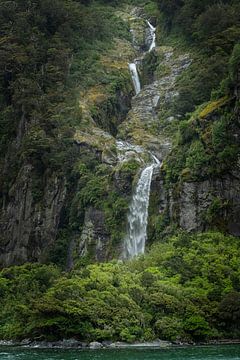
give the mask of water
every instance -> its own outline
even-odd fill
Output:
[[[140,254],[143,254],[145,250],[145,245],[147,237],[148,211],[150,193],[152,176],[154,168],[160,166],[159,160],[153,154],[148,153],[152,159],[152,164],[146,166],[142,171],[133,195],[130,205],[127,218],[127,233],[124,241],[122,259],[129,259]],[[123,162],[131,158],[137,159],[140,163],[144,162],[143,155],[147,153],[141,146],[132,144],[122,140],[118,140],[116,143],[118,154],[118,161]]]
[[[142,172],[133,195],[132,201],[131,201],[127,218],[128,222],[127,234],[124,241],[123,252],[123,259],[130,259],[140,254],[143,254],[145,250],[145,245],[147,237],[148,211],[152,176],[154,168],[160,165],[159,160],[152,154],[153,163],[145,167]],[[119,161],[124,161],[129,153],[130,150],[136,152],[136,146],[120,141],[117,144]],[[136,94],[137,95],[141,90],[141,86],[136,64],[137,63],[130,63],[129,67]],[[147,23],[150,29],[150,33],[152,41],[149,50],[150,53],[156,46],[156,28],[152,26],[148,20]]]
[[[153,26],[148,20],[147,23],[150,29],[151,39],[152,37],[152,42],[150,46],[149,51],[150,53],[156,46],[156,28],[154,27]]]
[[[131,75],[135,91],[136,95],[141,91],[141,85],[137,68],[135,61],[134,63],[129,63],[129,68]],[[156,46],[156,29],[148,20],[147,23],[150,29],[150,34],[152,41],[148,51],[151,52]]]
[[[160,162],[153,154],[149,153],[152,159],[152,164],[146,166],[142,171],[133,195],[130,205],[127,219],[128,224],[126,236],[124,240],[123,253],[122,257],[125,259],[129,259],[140,254],[143,254],[145,250],[145,245],[147,237],[148,211],[151,183],[153,171],[155,167],[160,166]],[[144,162],[143,155],[147,153],[141,146],[135,145],[119,139],[116,143],[118,154],[118,161],[123,162],[131,158],[137,159],[140,163]]]
[[[128,222],[127,234],[124,242],[123,259],[130,259],[140,254],[143,254],[145,250],[145,245],[147,237],[148,211],[151,185],[152,176],[154,168],[160,165],[159,160],[153,155],[152,155],[154,162],[143,169],[139,179],[134,193],[131,201],[127,218]]]
[[[47,350],[39,349],[5,348],[0,348],[0,360],[240,360],[240,345],[227,345],[223,346],[215,346],[193,347],[180,348],[158,349],[124,349],[112,350],[108,349],[104,350],[71,350],[45,349]]]
[[[138,159],[139,159],[140,162],[145,151],[141,146],[132,144],[128,142],[121,140],[117,140],[116,143],[117,150],[118,156],[118,161],[122,162],[134,157]]]
[[[129,66],[129,68],[131,75],[134,87],[136,95],[141,91],[141,86],[139,77],[136,64],[134,63],[130,63]]]

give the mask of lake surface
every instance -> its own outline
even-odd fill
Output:
[[[108,349],[104,350],[71,350],[49,349],[12,348],[4,347],[0,347],[0,359],[3,360],[77,360],[182,360],[186,359],[195,360],[240,360],[240,345],[227,345],[223,346],[214,346],[192,347],[180,348],[158,349],[124,349],[112,350]]]

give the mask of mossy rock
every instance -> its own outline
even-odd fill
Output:
[[[97,149],[101,151],[103,151],[107,149],[111,149],[115,144],[115,140],[111,135],[96,127],[92,127],[90,130],[89,128],[87,133],[81,130],[76,130],[74,137],[74,139],[79,145],[83,145],[86,144]]]
[[[142,49],[143,48],[145,47],[146,35],[146,31],[147,25],[145,20],[140,18],[133,17],[129,19],[131,30],[132,28],[133,40],[134,45]]]
[[[228,96],[224,96],[226,97],[223,97],[218,100],[210,102],[207,105],[199,114],[199,118],[205,118],[212,114],[214,112],[218,110],[223,106],[229,101],[229,97]]]
[[[116,38],[114,42],[115,46],[110,50],[105,55],[101,57],[101,63],[105,68],[109,69],[118,69],[116,70],[128,69],[128,63],[132,61],[136,56],[136,52],[133,48],[131,42],[128,41],[124,39],[120,39]]]

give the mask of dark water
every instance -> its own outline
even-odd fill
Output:
[[[3,360],[76,360],[151,360],[181,360],[185,359],[196,360],[240,360],[240,345],[229,345],[227,346],[215,346],[193,347],[182,348],[162,349],[130,349],[108,350],[110,349],[102,350],[78,350],[36,349],[10,348],[4,347],[0,348],[0,359]]]

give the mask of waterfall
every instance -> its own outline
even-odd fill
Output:
[[[129,68],[134,86],[135,91],[136,95],[141,91],[141,85],[137,69],[136,63],[135,62],[129,64]],[[151,38],[152,40],[151,44],[149,48],[149,52],[151,52],[156,46],[156,28],[148,21],[146,21],[149,27],[150,31]]]
[[[148,20],[147,23],[150,29],[151,39],[152,37],[152,42],[150,46],[149,51],[150,53],[156,46],[156,28],[154,27],[153,26]]]
[[[136,65],[135,63],[130,63],[129,66],[129,68],[131,75],[134,86],[134,88],[137,95],[140,92],[141,88],[140,80],[139,77]]]
[[[140,254],[143,254],[145,250],[145,245],[147,238],[148,212],[151,184],[153,172],[156,167],[160,166],[160,162],[154,155],[150,153],[152,160],[152,164],[146,166],[142,171],[134,192],[130,205],[127,218],[128,223],[126,236],[124,241],[123,256],[124,259],[130,259]],[[128,158],[128,154],[132,152],[136,154],[142,154],[143,148],[121,141],[117,141],[118,157],[119,161],[124,161]],[[141,86],[136,64],[136,61],[129,64],[129,68],[136,93],[137,95],[141,90]],[[151,44],[148,51],[151,52],[156,46],[156,28],[152,26],[148,20],[147,23],[150,30]]]
[[[123,259],[129,259],[140,254],[143,254],[145,250],[145,245],[147,237],[148,211],[151,183],[154,168],[160,165],[159,161],[153,154],[152,156],[154,163],[145,167],[142,171],[139,179],[129,208],[129,212],[127,217],[128,223],[127,234],[124,242],[124,246]]]

